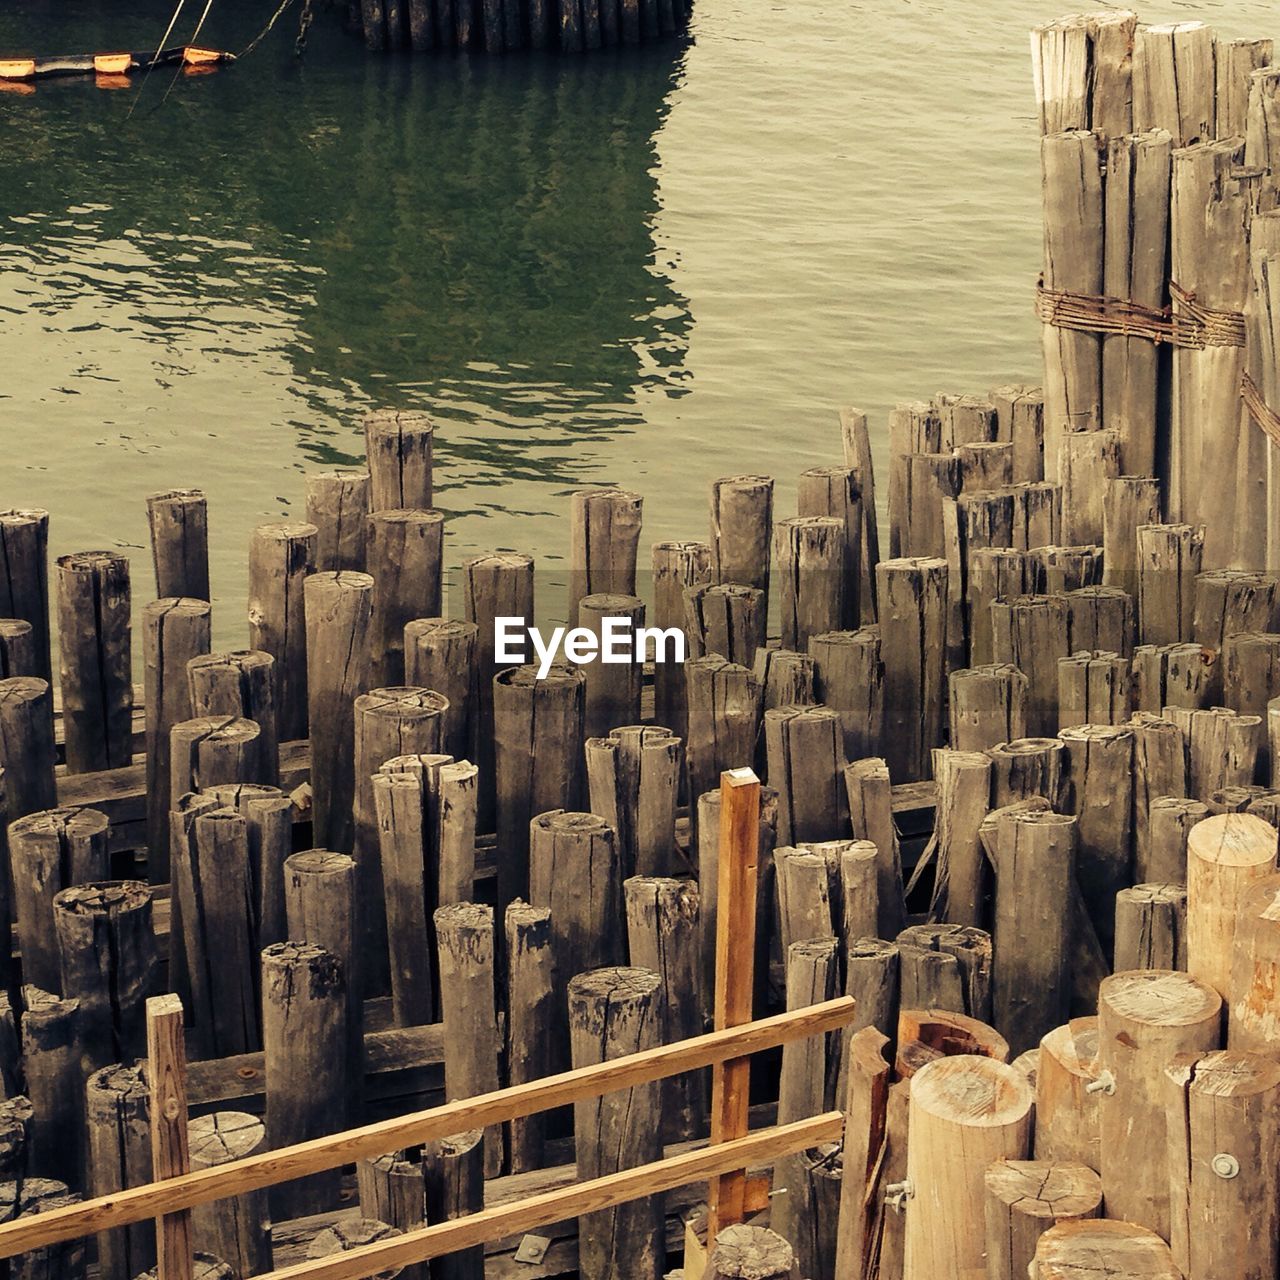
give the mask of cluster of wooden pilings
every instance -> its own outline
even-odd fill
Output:
[[[417,52],[472,50],[493,54],[529,49],[572,53],[630,46],[673,37],[687,30],[692,0],[349,0],[348,24],[372,50],[411,50]]]

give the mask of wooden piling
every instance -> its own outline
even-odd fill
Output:
[[[356,1171],[361,1216],[387,1225],[397,1231],[410,1231],[426,1226],[426,1200],[425,1171],[420,1152],[401,1152],[359,1161]],[[399,1272],[399,1280],[429,1280],[429,1263],[410,1264]]]
[[[1132,126],[1132,49],[1138,15],[1128,10],[1108,10],[1068,16],[1032,29],[1032,62],[1041,133],[1052,133],[1064,129],[1094,128],[1109,136],[1128,133]]]
[[[1066,431],[1061,438],[1057,478],[1063,489],[1063,540],[1070,545],[1102,545],[1104,536],[1104,503],[1108,485],[1121,474],[1121,435],[1114,429]]]
[[[346,1079],[351,1087],[345,1100],[347,1124],[357,1124],[362,1117],[362,1086],[364,1071],[364,1031],[360,942],[358,924],[358,884],[355,861],[347,854],[315,849],[291,855],[284,863],[286,920],[289,940],[317,945],[337,959],[345,978]],[[198,826],[210,819],[198,819]]]
[[[503,985],[507,999],[506,1038],[506,1061],[509,1084],[516,1085],[550,1074],[564,1055],[556,1052],[552,1041],[558,1021],[557,1016],[553,942],[550,911],[518,900],[508,906],[505,919],[505,950],[506,972]],[[543,1166],[546,1123],[545,1112],[511,1120],[506,1134],[511,1173],[521,1173]],[[634,954],[639,941],[635,937],[630,943]],[[696,1006],[696,986],[691,993]]]
[[[855,408],[845,407],[839,411],[845,466],[853,471],[853,479],[861,496],[860,506],[862,531],[859,554],[860,570],[859,596],[861,609],[859,624],[873,624],[878,616],[875,580],[875,568],[881,558],[874,468],[867,414]]]
[[[1026,1158],[1030,1142],[1032,1093],[1023,1076],[1006,1064],[970,1055],[941,1058],[926,1065],[912,1077],[910,1100],[910,1143],[907,1150],[907,1178],[915,1192],[907,1219],[903,1280],[981,1273],[984,1263],[984,1243],[978,1226],[983,1220],[984,1180],[987,1167],[994,1160]]]
[[[427,1218],[429,1222],[444,1222],[478,1213],[484,1206],[484,1147],[482,1130],[472,1130],[424,1144],[423,1155]],[[431,1261],[430,1272],[432,1280],[484,1280],[484,1246],[477,1245]]]
[[[1190,832],[1194,826],[1208,816],[1208,807],[1198,800],[1179,798],[1176,794],[1153,798],[1148,807],[1148,840],[1145,854],[1140,840],[1135,868],[1140,882],[1186,883],[1187,867],[1187,844]]]
[[[1141,645],[1135,647],[1132,668],[1135,711],[1160,715],[1165,707],[1205,708],[1211,703],[1218,680],[1217,653],[1193,643],[1157,646]]]
[[[347,1055],[337,1047],[345,1043],[346,981],[338,959],[318,945],[291,941],[269,946],[262,951],[262,1000],[266,1104],[266,1134],[269,1147],[273,1149],[321,1136],[340,1127],[347,1112],[347,1091],[360,1087],[347,1079]],[[282,1219],[315,1212],[320,1207],[332,1207],[338,1194],[340,1169],[336,1169],[279,1184],[270,1191],[273,1214]]]
[[[661,1013],[663,1043],[672,1043],[701,1034],[703,1023],[699,981],[700,897],[696,882],[653,876],[634,876],[623,883],[630,959],[635,966],[659,974],[664,994]],[[705,1073],[689,1073],[664,1082],[664,1135],[669,1142],[699,1137],[706,1129],[708,1103]]]
[[[1040,1161],[1077,1163],[1096,1171],[1101,1169],[1100,1135],[1100,1092],[1089,1087],[1098,1079],[1098,1019],[1093,1016],[1073,1019],[1047,1033],[1041,1040],[1036,1085],[1035,1158]]]
[[[1138,632],[1140,642],[1145,645],[1168,645],[1192,640],[1196,586],[1202,568],[1204,540],[1204,526],[1152,523],[1138,526],[1136,577]]]
[[[1216,90],[1214,67],[1215,34],[1202,22],[1190,21],[1138,27],[1133,48],[1133,127],[1139,131],[1154,128],[1168,130],[1175,147],[1187,147],[1214,137]]]
[[[1208,800],[1214,792],[1227,787],[1249,785],[1255,776],[1258,756],[1262,741],[1262,722],[1259,716],[1242,716],[1221,707],[1198,710],[1167,706],[1164,714],[1182,729],[1188,750],[1188,792],[1197,799]]]
[[[1180,728],[1171,720],[1141,711],[1134,714],[1129,722],[1134,734],[1134,780],[1133,784],[1134,868],[1138,882],[1183,880],[1185,863],[1180,860],[1183,850],[1169,848],[1168,807],[1185,798],[1187,785],[1186,744]],[[1161,805],[1160,818],[1156,818],[1152,811],[1157,804]],[[1152,829],[1157,819],[1161,825],[1158,833]]]
[[[170,800],[171,806],[184,794],[201,791],[218,785],[262,781],[263,777],[260,729],[257,723],[246,719],[224,716],[198,717],[175,724],[170,731]]]
[[[811,636],[838,629],[846,622],[845,591],[857,581],[848,577],[846,565],[849,532],[845,520],[826,516],[807,516],[778,522],[775,527],[774,554],[776,575],[780,584],[781,642],[783,649],[806,650]]]
[[[1061,740],[1049,738],[1024,738],[1000,744],[988,751],[992,764],[992,808],[997,809],[1032,796],[1042,796],[1054,809],[1060,806],[1065,764],[1065,745]]]
[[[946,691],[945,677],[947,573],[946,561],[937,559],[896,559],[881,562],[877,569],[885,696],[885,740],[891,774],[904,781],[927,776],[930,750],[943,744]]]
[[[605,593],[591,593],[577,600],[577,624],[590,632],[596,641],[595,657],[581,664],[584,680],[584,735],[588,738],[606,737],[617,727],[636,723],[640,717],[640,696],[643,679],[643,664],[634,658],[634,637],[645,621],[645,605],[637,596]],[[625,637],[610,640],[608,630],[611,619],[626,619]],[[578,660],[566,652],[571,661]]]
[[[54,717],[52,693],[47,682],[31,675],[0,680],[0,780],[2,784],[4,811],[10,823],[39,811],[57,807],[57,791],[55,779],[56,751],[54,739]]]
[[[778,837],[783,844],[832,839],[840,833],[847,800],[844,782],[845,756],[842,724],[837,713],[827,707],[791,707],[766,711],[763,721],[769,761],[769,782],[779,796]]]
[[[1177,883],[1141,883],[1117,893],[1116,904],[1114,957],[1117,971],[1136,969],[1187,969],[1187,893],[1185,885]]]
[[[569,1018],[573,1067],[577,1069],[656,1046],[661,1037],[660,976],[640,968],[605,968],[577,974],[569,983]],[[661,1088],[657,1080],[574,1103],[578,1177],[588,1179],[660,1159],[662,1149]],[[650,1196],[579,1218],[579,1270],[584,1280],[602,1280],[612,1275],[658,1276],[664,1252],[661,1196]]]
[[[142,1064],[133,1066],[113,1065],[91,1074],[86,1084],[87,1191],[94,1196],[103,1196],[153,1181],[149,1120],[149,1095]],[[152,1223],[141,1223],[130,1227],[99,1233],[97,1238],[99,1271],[104,1280],[131,1280],[156,1262],[155,1235]]]
[[[993,945],[999,960],[993,983],[993,1023],[1009,1043],[1012,1054],[1020,1053],[1039,1044],[1044,1034],[1064,1021],[1068,1010],[1070,912],[1066,909],[1075,872],[1077,819],[1050,812],[1006,813],[997,824]]]
[[[344,853],[353,847],[354,834],[352,814],[355,792],[354,757],[354,702],[370,685],[370,636],[374,580],[367,574],[350,571],[312,573],[305,581],[307,681],[313,837],[317,845]]]
[[[306,642],[304,580],[314,570],[318,532],[315,526],[304,522],[278,522],[258,526],[251,537],[248,562],[249,568],[248,615],[250,648],[270,654],[274,660],[274,689],[277,741],[288,741],[307,736]]]
[[[1062,730],[1059,736],[1065,745],[1061,808],[1079,819],[1075,875],[1104,951],[1110,953],[1114,930],[1115,894],[1132,883],[1132,807],[1134,734],[1127,726],[1082,725]]]
[[[775,1231],[761,1226],[738,1223],[726,1227],[716,1236],[704,1274],[707,1280],[790,1280],[798,1274],[795,1252],[790,1243]]]
[[[404,635],[405,677],[408,686],[431,689],[442,694],[448,701],[443,732],[443,751],[459,761],[476,759],[480,713],[479,676],[479,627],[473,622],[434,617],[417,619],[407,624]]]
[[[317,528],[316,567],[317,572],[365,572],[367,562],[367,522],[371,499],[371,477],[366,469],[349,468],[310,473],[305,478],[305,519]]]
[[[1133,598],[1121,588],[1103,585],[1090,585],[1067,592],[1069,644],[1073,653],[1092,650],[1116,653],[1127,660],[1132,656],[1135,639],[1135,615]]]
[[[711,549],[709,544],[695,541],[662,541],[653,543],[652,554],[653,594],[652,625],[661,629],[686,628],[685,591],[709,584],[711,579]],[[654,681],[655,719],[658,724],[668,726],[676,736],[683,738],[685,734],[686,704],[683,663],[655,664]],[[753,618],[753,638],[757,624]],[[734,661],[742,660],[724,653]]]
[[[760,644],[761,628],[759,616],[764,606],[763,594],[759,589],[730,583],[716,585],[702,584],[686,589],[684,593],[684,625],[689,642],[689,655],[695,657],[716,654],[740,665],[753,667]]]
[[[1274,632],[1280,598],[1280,582],[1265,574],[1225,569],[1211,569],[1196,575],[1192,637],[1196,643],[1221,652],[1227,637],[1238,632]]]
[[[444,513],[429,509],[375,510],[367,520],[367,563],[373,582],[370,630],[372,641],[370,680],[375,685],[392,686],[405,683],[405,627],[415,619],[440,615],[442,602]]]
[[[785,707],[811,707],[818,704],[815,690],[816,664],[810,655],[792,650],[771,648],[758,652],[755,668],[755,673],[761,685],[762,711],[767,711]],[[763,749],[756,752],[763,766]]]
[[[107,551],[89,551],[57,558],[57,611],[60,642],[60,672],[67,772],[84,773],[128,766],[133,760],[133,691],[132,678],[129,561],[124,557]]]
[[[193,717],[240,718],[254,722],[259,728],[259,764],[264,782],[273,785],[278,781],[279,767],[276,697],[276,663],[271,654],[258,650],[243,650],[199,656],[188,661],[187,672]]]
[[[1026,736],[1026,703],[1028,687],[1027,677],[1011,663],[983,665],[950,673],[950,741],[953,749],[966,752],[981,751]]]
[[[907,555],[906,540],[910,516],[909,456],[921,453],[938,453],[941,449],[941,418],[939,410],[930,402],[913,402],[895,405],[888,416],[890,466],[888,505],[891,557]]]
[[[1062,490],[1059,484],[1046,481],[1042,482],[1028,482],[1012,486],[1015,502],[1013,536],[1013,548],[1025,551],[1044,546],[1053,546],[1061,542],[1062,507]]]
[[[1175,1053],[1207,1052],[1220,1046],[1222,1001],[1215,991],[1187,974],[1164,970],[1122,971],[1103,980],[1099,997],[1099,1063],[1114,1083],[1114,1092],[1104,1093],[1101,1105],[1101,1173],[1108,1212],[1166,1237],[1170,1229],[1170,1200],[1166,1116],[1162,1090],[1164,1068]]]
[[[272,1269],[272,1245],[267,1191],[259,1189],[193,1207],[191,1225],[192,1240],[197,1249],[226,1260],[236,1276],[254,1276]],[[265,1148],[266,1131],[261,1119],[241,1112],[220,1111],[191,1119],[189,1131],[189,1146],[192,1171],[215,1168],[257,1154]]]
[[[1057,730],[1058,661],[1070,653],[1067,599],[1060,595],[1025,595],[994,602],[991,607],[994,662],[1011,664],[1026,675],[1028,681],[1026,715],[1027,731],[1033,736],[1046,735]]]
[[[1033,1261],[1040,1238],[1058,1223],[1101,1217],[1101,1183],[1096,1172],[1084,1165],[1034,1161],[1002,1160],[989,1166],[984,1176],[985,1204],[986,1275],[991,1280],[1024,1280]]]
[[[49,512],[37,509],[0,511],[0,616],[25,621],[31,626],[34,651],[37,665],[32,674],[51,682],[48,573],[48,540]]]
[[[0,678],[13,678],[21,676],[37,676],[39,665],[35,647],[33,628],[30,623],[20,619],[0,619]]]
[[[989,1024],[991,1015],[992,939],[984,930],[965,926],[924,924],[911,926],[899,933],[896,940],[900,956],[900,999],[904,1009],[943,1011]]]
[[[877,849],[877,891],[878,937],[894,938],[905,924],[906,912],[899,841],[892,811],[889,770],[883,758],[870,758],[847,765],[844,775],[850,815],[850,823],[854,839],[873,842]]]
[[[1060,594],[1074,591],[1082,587],[1100,584],[1102,567],[1102,546],[1093,544],[1074,546],[1046,545],[1030,549],[1027,562],[1032,591],[1041,594]]]
[[[916,453],[907,456],[906,463],[905,504],[901,543],[905,557],[939,557],[944,555],[946,542],[943,514],[945,501],[956,499],[960,491],[960,471],[958,458],[950,451],[938,453]]]
[[[188,598],[204,601],[210,600],[207,499],[199,489],[182,489],[148,495],[146,502],[157,598]]]
[[[711,487],[710,504],[711,577],[715,583],[736,583],[760,589],[767,607],[770,581],[770,552],[773,529],[773,481],[771,477],[755,475],[735,475],[714,480]],[[761,610],[759,621],[761,642],[765,636],[766,610]]]
[[[686,743],[686,765],[688,776],[688,793],[693,799],[715,788],[722,770],[750,766],[754,758],[756,738],[760,722],[760,683],[750,670],[714,655],[686,662],[688,737]]]
[[[682,742],[659,726],[628,725],[617,728],[606,738],[588,738],[585,747],[591,811],[609,823],[617,834],[619,856],[625,875],[659,876],[669,874],[674,868],[676,808],[682,756]]]
[[[1228,813],[1203,819],[1190,830],[1187,843],[1187,887],[1188,969],[1193,976],[1225,998],[1229,996],[1234,936],[1243,900],[1253,883],[1276,872],[1277,834],[1275,827],[1248,813]]]
[[[1155,1233],[1128,1222],[1099,1219],[1061,1223],[1051,1228],[1041,1237],[1030,1272],[1031,1280],[1071,1280],[1084,1268],[1102,1266],[1113,1280],[1180,1280],[1181,1275],[1165,1242]]]
[[[845,755],[848,760],[878,755],[882,748],[884,706],[883,699],[883,670],[879,627],[869,626],[856,631],[822,633],[809,638],[809,652],[814,661],[816,702],[830,707],[839,714],[844,732]]]
[[[978,833],[988,811],[991,789],[991,760],[982,751],[938,749],[933,756],[933,771],[937,788],[934,840],[936,863],[933,909],[948,923],[981,927],[986,923],[990,878]]]
[[[1247,1277],[1274,1273],[1280,1260],[1280,1202],[1277,1191],[1280,1132],[1276,1109],[1280,1096],[1280,1063],[1260,1054],[1224,1049],[1203,1055],[1181,1054],[1167,1066],[1163,1086],[1168,1127],[1171,1219],[1170,1246],[1177,1264],[1189,1280],[1243,1280]]]
[[[23,1218],[70,1208],[81,1200],[79,1193],[70,1190],[63,1181],[38,1177],[0,1183],[0,1221],[9,1222]],[[17,1257],[7,1264],[10,1280],[86,1280],[86,1249],[81,1239],[68,1242],[39,1247]]]
[[[838,856],[827,846],[804,845],[800,847],[780,846],[773,851],[777,886],[779,947],[784,958],[794,943],[832,936],[837,930],[840,911],[840,869]]]
[[[455,903],[438,908],[433,915],[438,944],[441,1019],[444,1025],[445,1091],[449,1101],[495,1090],[500,1086],[501,1045],[496,1014],[496,946],[493,907],[472,903]],[[503,1168],[503,1133],[500,1124],[486,1128],[484,1138],[486,1176],[496,1176]]]
[[[207,794],[217,805],[236,809],[246,820],[248,828],[251,875],[255,893],[255,917],[260,947],[287,939],[284,894],[284,862],[292,850],[294,808],[291,800],[274,787],[250,783],[234,783],[215,786]]]
[[[642,523],[643,497],[628,490],[606,488],[580,491],[572,495],[570,510],[570,557],[568,599],[568,626],[579,626],[579,602],[586,596],[600,594],[634,596],[636,592],[637,549]]]
[[[843,554],[839,571],[828,579],[829,588],[834,585],[841,609],[840,621],[830,630],[842,628],[857,629],[862,619],[861,592],[864,577],[861,562],[865,525],[862,510],[862,493],[857,470],[847,467],[813,467],[801,473],[797,490],[797,515],[802,518],[836,518],[843,528]],[[792,526],[787,541],[790,549],[797,549],[797,535],[808,542],[811,557],[813,541],[820,537],[816,528],[800,531],[789,521],[781,521],[775,528],[775,540],[783,535],[778,531],[786,526]],[[827,553],[823,551],[822,566],[827,569]],[[786,642],[786,628],[784,624],[784,646]]]
[[[26,1172],[39,1177],[57,1177],[77,1183],[81,1181],[81,1160],[85,1097],[85,1078],[79,1000],[67,999],[28,984],[22,988],[24,1010],[21,1022],[22,1052],[26,1091],[33,1108],[30,1130],[30,1150]]]
[[[517,897],[529,898],[529,824],[537,815],[557,809],[575,810],[580,792],[584,705],[584,678],[580,669],[556,663],[543,681],[537,679],[537,667],[525,666],[502,671],[493,681],[496,744],[497,836],[504,855],[499,864],[497,898],[500,912]]]
[[[1083,651],[1059,660],[1059,729],[1086,724],[1115,725],[1127,722],[1131,706],[1131,673],[1129,660],[1113,652],[1097,651]]]
[[[411,411],[377,410],[365,415],[362,423],[370,481],[369,508],[371,512],[405,509],[430,509],[433,497],[432,464],[434,426],[425,414]]]

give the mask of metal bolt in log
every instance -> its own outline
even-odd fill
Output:
[[[1098,1172],[1101,1168],[1100,1121],[1101,1091],[1094,1087],[1099,1077],[1098,1051],[1099,1037],[1097,1017],[1075,1018],[1047,1033],[1041,1040],[1036,1082],[1036,1117],[1034,1151],[1037,1161],[1079,1164]]]
[[[369,507],[372,512],[395,509],[428,508],[432,505],[432,460],[434,427],[427,415],[420,412],[396,410],[375,410],[365,415],[362,424],[370,482]]]
[[[11,823],[8,834],[9,858],[13,887],[13,912],[21,942],[23,978],[26,982],[49,991],[62,991],[60,959],[54,926],[54,899],[61,890],[73,885],[102,880],[109,876],[109,823],[105,814],[88,808],[57,808],[30,814]]]
[[[317,528],[316,568],[318,572],[366,571],[367,522],[371,498],[371,478],[368,470],[351,468],[310,473],[305,478],[305,519]]]
[[[584,678],[580,669],[556,663],[543,681],[537,678],[537,667],[525,666],[505,670],[493,679],[496,744],[497,842],[503,853],[498,869],[497,903],[500,911],[517,898],[529,898],[529,824],[538,815],[556,809],[575,809],[580,792],[584,705]]]
[[[1187,974],[1164,970],[1118,972],[1102,981],[1099,997],[1099,1065],[1114,1084],[1114,1092],[1104,1092],[1101,1104],[1101,1168],[1104,1196],[1110,1213],[1167,1237],[1171,1227],[1166,1115],[1163,1099],[1163,1070],[1176,1053],[1207,1052],[1220,1046],[1223,1002],[1216,991]]]
[[[994,1160],[1026,1158],[1031,1138],[1032,1093],[1025,1079],[1012,1066],[983,1057],[965,1055],[941,1058],[922,1067],[911,1080],[907,1178],[915,1193],[906,1217],[904,1280],[979,1274],[984,1264],[984,1241],[977,1225],[983,1221],[986,1169]]]
[[[404,633],[405,677],[408,686],[431,689],[441,694],[449,701],[443,731],[443,751],[459,761],[476,759],[479,713],[479,630],[475,623],[430,616],[409,622]]]
[[[1185,885],[1180,883],[1143,883],[1121,891],[1116,897],[1114,960],[1117,971],[1135,969],[1187,969],[1187,893]]]
[[[354,761],[354,702],[370,685],[370,629],[374,581],[368,574],[350,571],[313,573],[305,581],[308,704],[313,837],[318,845],[345,853],[353,847]]]
[[[313,944],[293,941],[271,945],[262,951],[262,990],[267,1142],[272,1149],[318,1137],[342,1127],[349,1090],[360,1089],[362,1082],[348,1080],[348,1057],[342,1048],[346,1042],[346,981],[337,957]],[[340,1170],[335,1169],[277,1185],[270,1193],[274,1213],[282,1219],[315,1212],[320,1206],[331,1207],[338,1195]]]
[[[304,522],[281,522],[257,526],[251,538],[248,561],[249,581],[248,604],[249,648],[273,656],[276,741],[293,741],[307,736],[306,634],[303,582],[314,571],[318,533],[315,526]]]
[[[124,557],[107,551],[90,551],[59,557],[57,564],[57,611],[60,642],[60,671],[67,771],[72,774],[127,767],[133,756],[133,699],[130,614],[131,604],[129,561]]]
[[[405,626],[418,618],[436,616],[442,611],[444,513],[429,509],[375,510],[369,517],[367,535],[367,565],[373,579],[370,633],[372,644],[369,679],[373,685],[394,686],[405,683]]]
[[[263,780],[272,786],[278,782],[279,765],[278,756],[275,659],[269,654],[258,650],[243,650],[205,655],[189,660],[187,667],[192,717],[240,718],[251,721],[259,727],[260,765]]]
[[[576,1069],[657,1046],[661,1037],[661,978],[651,971],[637,968],[605,968],[577,974],[569,983],[569,1017],[572,1065]],[[662,1150],[661,1087],[657,1080],[574,1103],[578,1177],[590,1179],[658,1160]],[[579,1217],[579,1268],[584,1280],[601,1280],[619,1274],[656,1275],[665,1249],[662,1231],[662,1197],[650,1196]]]
[[[49,512],[37,509],[21,510],[12,509],[0,513],[0,616],[27,622],[30,626],[36,666],[34,670],[14,674],[32,674],[51,682],[48,573],[48,538]]]

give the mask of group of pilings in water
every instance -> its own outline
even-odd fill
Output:
[[[373,50],[411,50],[417,52],[472,50],[493,54],[529,49],[572,53],[631,46],[674,37],[687,30],[693,0],[348,0],[348,26]]]

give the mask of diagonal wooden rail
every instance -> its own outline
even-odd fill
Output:
[[[202,1204],[456,1134],[570,1104],[577,1100],[712,1066],[811,1036],[835,1032],[852,1021],[856,1001],[844,996],[809,1007],[503,1089],[146,1185],[132,1188],[0,1226],[0,1258],[181,1211]],[[741,1168],[747,1158],[739,1155],[723,1165],[719,1153],[738,1149],[727,1143],[716,1146],[713,1173]],[[572,1188],[580,1196],[584,1185]]]
[[[526,1198],[513,1204],[484,1210],[464,1218],[433,1225],[328,1258],[298,1263],[260,1276],[256,1280],[360,1280],[486,1242],[526,1232],[549,1223],[668,1191],[752,1164],[804,1150],[824,1142],[841,1140],[844,1121],[842,1112],[830,1112],[802,1121],[757,1131],[748,1136]]]

